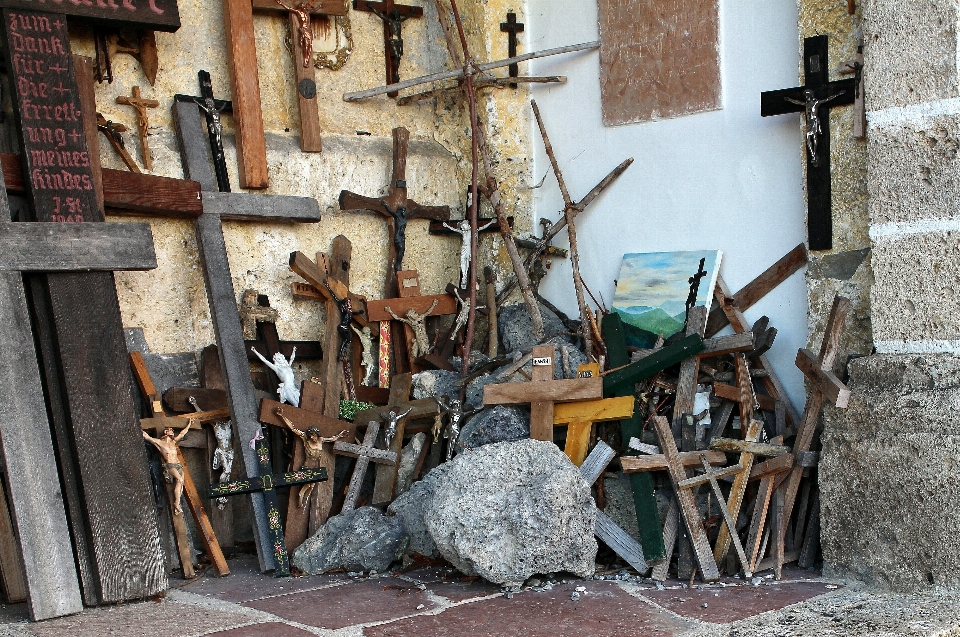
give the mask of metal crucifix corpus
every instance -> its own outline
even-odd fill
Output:
[[[159,101],[155,100],[142,98],[141,91],[139,86],[133,86],[131,96],[117,96],[116,103],[130,106],[134,108],[136,112],[138,136],[140,140],[145,169],[150,170],[154,169],[148,143],[148,123],[147,108],[155,108],[159,106]]]
[[[383,23],[386,78],[388,84],[400,82],[399,68],[403,53],[402,23],[411,18],[419,18],[423,16],[423,9],[419,7],[399,4],[394,3],[394,0],[386,0],[375,2],[368,0],[353,0],[353,9],[357,11],[365,11],[374,13]],[[388,97],[397,97],[397,91],[388,93]]]
[[[199,97],[176,94],[174,98],[175,102],[195,103],[204,113],[206,121],[207,135],[216,182],[217,189],[222,192],[230,192],[231,189],[225,159],[222,141],[223,126],[220,117],[223,112],[232,112],[232,102],[228,101],[215,99],[210,74],[202,69],[198,74],[201,95]],[[202,132],[198,130],[199,135],[203,136]]]
[[[857,80],[853,78],[829,82],[828,49],[827,36],[816,36],[804,39],[804,54],[805,86],[761,93],[761,116],[769,116],[800,112],[805,113],[805,144],[807,151],[807,191],[809,247],[813,250],[828,250],[832,248],[832,224],[830,150],[830,108],[852,104],[856,100]]]
[[[448,220],[450,216],[449,206],[423,206],[407,197],[406,165],[409,139],[409,131],[403,127],[393,128],[393,168],[389,194],[382,198],[367,197],[345,190],[340,192],[339,203],[341,210],[364,210],[378,213],[387,220],[391,241],[388,271],[386,281],[385,292],[386,296],[396,296],[395,280],[396,273],[402,270],[402,262],[405,249],[405,232],[407,223],[410,219],[427,218],[442,221]]]

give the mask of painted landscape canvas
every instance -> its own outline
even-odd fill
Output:
[[[622,317],[628,345],[643,348],[651,348],[660,334],[666,339],[682,330],[685,320],[685,306],[690,289],[689,279],[697,273],[700,259],[705,259],[704,268],[707,274],[701,280],[695,305],[710,305],[718,275],[722,251],[707,251],[636,253],[624,254],[612,308]]]

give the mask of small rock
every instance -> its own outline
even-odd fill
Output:
[[[425,608],[425,604],[419,604],[416,608],[416,610],[422,610]]]
[[[759,577],[755,577],[751,580],[751,584],[754,586],[758,586],[763,582],[763,578]]]
[[[505,351],[509,352],[523,349],[535,344],[539,341],[532,333],[532,322],[526,304],[521,304],[503,306],[498,312],[498,332]],[[566,328],[557,315],[542,305],[539,305],[544,325],[544,338],[549,338],[566,332]]]
[[[345,568],[353,577],[356,571],[386,571],[391,564],[402,556],[409,542],[409,538],[398,518],[384,515],[374,507],[363,507],[330,518],[313,536],[309,538],[293,553],[293,565],[308,574],[320,574],[336,568]]]
[[[459,439],[461,448],[470,449],[475,449],[484,445],[500,442],[511,442],[528,438],[530,434],[530,416],[528,411],[515,407],[498,405],[486,409],[475,416],[463,426]]]
[[[657,581],[655,583],[658,590],[665,590],[665,588],[662,583],[663,582]]]
[[[575,589],[578,592],[582,592],[586,591],[586,587],[580,586]]]
[[[580,599],[580,593],[576,591],[575,591],[571,593],[571,600],[574,601],[579,601]]]
[[[701,606],[701,608],[707,608],[708,606],[708,604],[707,603],[703,603]]]

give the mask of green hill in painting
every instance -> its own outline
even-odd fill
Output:
[[[671,336],[683,328],[683,320],[679,321],[658,307],[641,314],[637,314],[630,312],[621,312],[621,316],[625,322],[646,332],[656,335],[662,334],[665,338]]]

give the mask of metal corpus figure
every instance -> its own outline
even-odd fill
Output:
[[[303,67],[308,68],[312,56],[313,38],[313,32],[311,24],[311,13],[319,7],[319,3],[310,4],[302,2],[294,6],[290,6],[281,0],[275,0],[278,4],[296,17],[298,24],[298,33],[300,41],[300,46],[303,57]]]
[[[449,401],[442,397],[436,397],[435,399],[441,409],[448,417],[448,424],[444,437],[448,439],[448,444],[446,454],[446,460],[450,461],[453,456],[455,448],[459,438],[462,425],[465,420],[483,409],[475,409],[464,411],[462,401],[458,399],[453,399]]]
[[[324,283],[325,286],[334,300],[338,308],[340,315],[340,320],[337,326],[337,330],[340,341],[340,345],[337,357],[337,360],[343,361],[347,345],[350,340],[350,325],[354,314],[359,312],[352,311],[352,303],[349,297],[342,299],[335,294],[328,284]]]
[[[400,10],[395,8],[390,11],[389,14],[385,14],[371,5],[368,5],[371,11],[385,23],[390,34],[389,42],[389,53],[392,63],[392,76],[389,82],[396,83],[400,81],[399,72],[399,67],[403,52],[402,23],[407,20],[410,16],[401,15]]]
[[[807,88],[804,92],[805,101],[796,100],[788,97],[783,97],[785,101],[805,107],[805,136],[811,164],[815,167],[819,166],[818,144],[819,138],[822,133],[822,127],[818,109],[822,105],[844,94],[846,90],[824,99],[816,99],[813,90]]]
[[[381,200],[381,204],[394,220],[394,231],[393,240],[396,256],[394,265],[394,269],[397,273],[402,270],[402,263],[405,251],[405,232],[407,224],[407,207],[402,205],[395,210],[388,205],[385,200]]]

